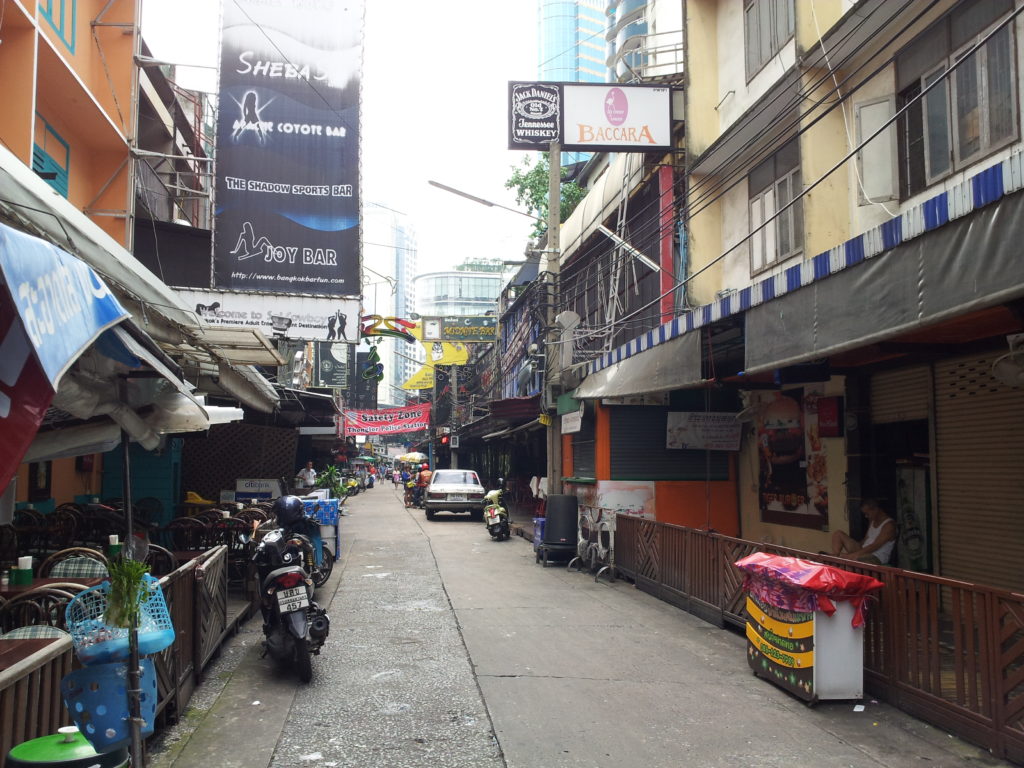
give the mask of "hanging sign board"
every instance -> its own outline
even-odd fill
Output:
[[[385,435],[428,429],[430,418],[430,403],[420,405],[400,408],[369,410],[344,410],[345,430],[346,435]]]
[[[567,413],[561,415],[561,434],[573,434],[578,433],[582,430],[582,425],[584,409],[580,408],[578,411]]]
[[[667,415],[667,435],[666,448],[671,449],[689,449],[735,451],[739,451],[742,429],[742,423],[736,420],[734,412],[675,412],[669,411]]]
[[[481,316],[422,317],[422,337],[424,341],[461,342],[493,342],[496,338],[497,319],[494,315]]]
[[[508,149],[545,149],[552,141],[559,140],[563,150],[584,151],[663,151],[672,148],[671,89],[665,86],[604,84],[595,83],[509,82],[509,122]]]

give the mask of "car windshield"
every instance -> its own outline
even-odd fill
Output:
[[[473,471],[453,470],[438,470],[434,474],[432,479],[434,484],[455,485],[480,485],[477,473]]]

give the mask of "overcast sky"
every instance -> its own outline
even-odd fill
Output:
[[[429,186],[429,178],[503,205],[516,207],[513,194],[503,188],[512,166],[521,162],[525,153],[506,151],[507,81],[536,78],[536,7],[532,1],[494,2],[483,0],[366,0],[362,127],[362,180],[364,204],[374,202],[407,214],[417,235],[420,272],[448,269],[469,257],[520,259],[533,222],[510,212],[480,205]],[[156,58],[181,64],[217,65],[220,4],[215,0],[143,0],[142,33]],[[181,70],[177,80],[185,87],[216,90],[216,73],[211,70]],[[370,267],[379,247],[364,245],[364,259]]]

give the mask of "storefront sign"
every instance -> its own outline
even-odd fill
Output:
[[[632,86],[595,83],[509,82],[509,149],[543,149],[555,139],[561,142],[563,150],[660,151],[671,148],[671,89],[661,86]]]
[[[742,424],[736,420],[734,413],[724,412],[671,412],[667,413],[667,437],[666,448],[671,449],[693,449],[731,451],[739,451],[742,430]]]
[[[218,288],[311,294],[354,295],[360,294],[359,171],[358,167],[362,0],[329,3],[298,0],[234,0],[223,7],[219,102],[217,131],[216,232],[214,247],[214,282]]]
[[[279,497],[282,492],[280,481],[272,479],[265,479],[245,478],[236,480],[235,498],[239,501],[245,501],[251,499],[269,499]]]
[[[646,405],[655,406],[667,406],[669,402],[669,396],[667,392],[659,393],[621,396],[601,398],[602,405],[629,406],[642,406]]]
[[[242,327],[257,328],[268,337],[274,336],[272,317],[281,317],[292,321],[284,335],[290,339],[356,343],[360,342],[359,300],[352,299],[207,290],[177,289],[179,295],[205,324],[215,327]]]
[[[582,406],[578,411],[567,413],[561,415],[561,434],[571,434],[580,433],[582,426],[584,411]]]
[[[422,319],[424,341],[460,342],[493,342],[496,338],[497,320],[496,316],[454,316],[452,317],[426,317]]]
[[[346,410],[344,414],[346,435],[386,435],[428,429],[430,418],[430,403],[420,405],[401,408],[370,410]]]
[[[327,387],[337,390],[348,389],[351,371],[355,364],[355,353],[353,345],[328,342],[315,342],[315,378],[317,382],[316,386]]]

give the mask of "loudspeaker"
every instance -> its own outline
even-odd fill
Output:
[[[561,544],[575,544],[577,537],[578,511],[578,500],[575,495],[556,494],[547,496],[546,504],[545,523],[543,543],[556,545]]]

